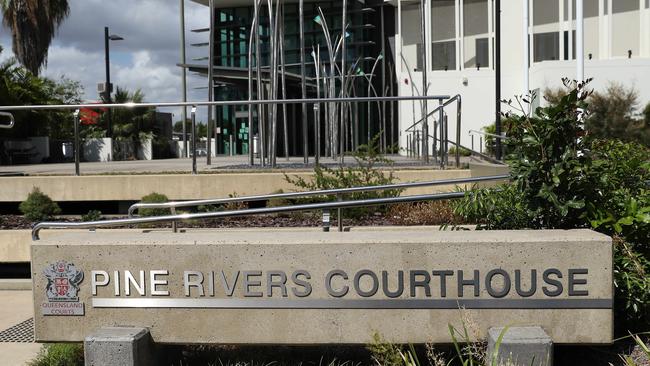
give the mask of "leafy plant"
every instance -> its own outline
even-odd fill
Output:
[[[371,354],[372,359],[376,362],[377,365],[403,365],[404,360],[403,355],[404,350],[402,346],[388,342],[382,339],[381,335],[375,332],[373,335],[373,341],[369,344],[366,347]]]
[[[308,181],[302,177],[296,177],[292,178],[285,174],[285,180],[302,190],[318,190],[335,189],[362,186],[369,186],[393,184],[396,179],[392,172],[386,174],[376,166],[380,164],[389,165],[393,162],[380,154],[378,145],[379,135],[375,135],[368,145],[360,145],[353,155],[357,165],[353,167],[340,167],[336,169],[332,169],[319,165],[314,168],[314,178]],[[400,195],[401,190],[385,190],[387,191],[359,192],[341,195],[341,199],[351,199],[355,200],[372,198],[393,197]],[[366,215],[377,210],[365,208],[346,209],[346,216],[358,217]],[[332,196],[318,197],[310,200],[319,202],[337,200]]]
[[[50,197],[40,191],[39,187],[35,187],[25,200],[19,206],[19,210],[24,214],[26,219],[36,222],[50,219],[55,215],[59,214],[61,210],[57,203],[53,201]]]
[[[468,191],[464,198],[453,203],[455,212],[471,222],[477,223],[479,229],[557,229],[590,228],[617,237],[614,254],[616,295],[617,309],[624,311],[618,315],[630,321],[629,326],[647,326],[650,313],[648,263],[650,252],[650,196],[647,184],[650,179],[650,150],[638,143],[593,139],[585,135],[584,121],[590,119],[588,102],[590,94],[585,85],[565,80],[567,93],[558,94],[556,102],[536,109],[534,116],[526,113],[522,103],[526,102],[523,97],[514,98],[521,112],[519,116],[509,115],[511,123],[507,143],[510,154],[506,157],[511,169],[511,183],[496,187]],[[512,101],[507,102],[514,107]]]
[[[139,215],[144,217],[157,216],[169,215],[171,210],[164,208],[143,208],[139,210]],[[166,195],[154,192],[142,197],[140,203],[164,203],[170,201]]]
[[[84,352],[83,345],[71,343],[54,343],[56,344],[45,345],[41,350],[35,359],[29,362],[28,365],[33,366],[84,366]]]
[[[91,210],[86,214],[81,216],[81,220],[85,222],[93,221],[97,221],[101,220],[102,216],[102,215],[101,211],[97,210]]]

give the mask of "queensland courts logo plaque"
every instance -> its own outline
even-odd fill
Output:
[[[47,279],[46,294],[48,301],[41,303],[41,310],[43,315],[63,316],[75,316],[84,315],[84,304],[80,302],[78,297],[79,285],[83,280],[84,276],[83,271],[77,268],[74,264],[63,260],[49,265],[44,269],[43,274]]]

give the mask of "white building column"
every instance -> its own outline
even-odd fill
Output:
[[[576,63],[577,79],[580,83],[585,80],[584,75],[584,0],[576,0]]]
[[[640,27],[641,30],[646,29],[646,30],[650,29],[650,5],[648,0],[639,0],[639,4]],[[639,52],[641,57],[650,57],[650,31],[640,31],[640,43]]]
[[[529,45],[529,0],[522,0],[523,4],[523,12],[522,16],[523,24],[522,30],[523,34],[522,62],[523,78],[524,83],[523,88],[523,95],[527,95],[530,91],[529,70],[529,51],[528,53]]]

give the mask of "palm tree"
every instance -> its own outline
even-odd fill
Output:
[[[0,0],[0,7],[3,13],[3,22],[12,32],[13,51],[20,63],[33,74],[38,75],[39,71],[47,64],[47,55],[50,44],[58,28],[69,13],[69,5],[67,0]]]
[[[118,143],[118,154],[123,159],[130,159],[135,158],[135,154],[138,147],[143,140],[153,138],[153,133],[155,118],[155,108],[140,108],[117,109],[113,111],[113,137]],[[145,96],[141,89],[131,92],[118,86],[112,101],[118,104],[129,103],[140,103],[144,102]],[[134,149],[134,151],[126,151],[121,149],[119,142],[128,142]]]

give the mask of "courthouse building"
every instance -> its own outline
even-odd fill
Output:
[[[423,64],[427,68],[428,95],[461,95],[463,100],[461,133],[462,145],[470,146],[470,130],[479,130],[495,121],[496,87],[495,66],[500,62],[501,76],[501,98],[511,98],[526,91],[560,87],[562,77],[576,78],[576,0],[501,0],[501,57],[495,57],[495,0],[424,0],[424,8],[421,1],[393,1],[348,0],[346,50],[346,69],[355,64],[348,94],[357,96],[394,95],[420,95],[423,88]],[[591,86],[600,91],[613,81],[636,89],[643,104],[650,102],[650,0],[584,0],[584,78],[595,78]],[[300,38],[298,1],[284,1],[282,41],[286,68],[286,98],[301,98],[301,80],[305,80],[307,97],[316,97],[316,71],[313,53],[320,49],[320,64],[329,70],[329,56],[318,8],[322,10],[333,38],[341,33],[343,1],[304,1],[304,49],[300,49]],[[249,33],[253,18],[253,0],[214,0],[214,100],[248,99],[248,57]],[[366,142],[368,136],[385,131],[386,145],[399,144],[401,154],[406,154],[409,147],[407,129],[423,117],[419,102],[402,101],[368,106],[366,102],[350,106],[350,125],[346,128],[348,149]],[[235,153],[247,153],[248,115],[246,107],[219,107],[216,112],[217,153],[227,153],[232,142]],[[290,155],[303,155],[303,121],[301,105],[289,105],[287,111],[287,139]],[[267,1],[261,1],[260,15],[262,75],[268,79],[269,49]],[[205,56],[182,65],[192,71],[207,75],[208,41],[209,27],[193,31],[206,33],[205,43],[196,44]],[[308,121],[309,153],[314,154],[315,118],[310,105],[307,114]],[[449,136],[456,136],[455,103],[444,109],[449,118]],[[280,155],[283,150],[283,122],[277,130]],[[305,54],[305,74],[301,74],[300,51]],[[431,101],[427,110],[431,110],[439,103]],[[438,114],[431,117],[430,124],[436,124]],[[193,0],[208,7],[208,0]],[[325,130],[320,132],[320,139],[326,138]],[[419,123],[411,132],[422,127]],[[423,45],[423,32],[427,42]]]

